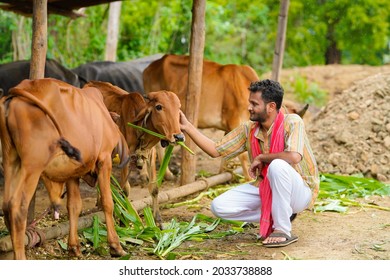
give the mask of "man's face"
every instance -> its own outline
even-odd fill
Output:
[[[262,93],[260,92],[252,93],[251,91],[249,98],[249,103],[248,110],[250,114],[250,120],[252,121],[256,121],[262,123],[263,123],[267,120],[268,116],[267,111],[267,106],[264,102],[262,98]]]

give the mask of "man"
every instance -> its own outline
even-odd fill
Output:
[[[302,119],[296,114],[282,114],[281,107],[284,91],[278,82],[267,80],[251,82],[249,89],[250,93],[248,110],[250,114],[250,120],[244,123],[216,142],[205,136],[190,123],[182,112],[181,115],[181,129],[187,133],[200,148],[212,157],[224,156],[228,160],[247,150],[251,161],[249,172],[252,177],[257,179],[253,182],[242,184],[224,193],[213,200],[211,206],[212,212],[217,216],[225,219],[252,222],[260,222],[260,235],[263,240],[263,247],[279,247],[289,245],[299,239],[291,234],[291,221],[296,214],[312,206],[317,196],[319,187],[319,177],[316,163],[304,127]]]

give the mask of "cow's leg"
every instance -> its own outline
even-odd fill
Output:
[[[63,193],[64,188],[64,184],[60,183],[62,184],[55,183],[49,179],[45,176],[41,176],[42,180],[48,192],[51,203],[53,210],[53,215],[55,220],[59,220],[59,211],[61,204],[61,197]]]
[[[147,164],[143,164],[143,165],[139,172],[140,180],[142,184],[142,185],[147,184],[148,184],[150,180],[149,175],[148,165]]]
[[[131,197],[130,191],[131,193],[131,188],[130,184],[128,180],[129,172],[129,166],[127,163],[127,165],[123,167],[120,173],[120,185],[121,187],[130,202],[130,195]]]
[[[18,260],[21,259],[26,259],[25,250],[25,235],[29,205],[34,194],[39,180],[40,173],[33,173],[27,172],[25,168],[21,168],[19,172],[16,172],[15,177],[10,179],[15,180],[14,188],[5,199],[4,204],[4,212],[8,224],[14,251],[14,258]],[[8,181],[5,188],[9,190],[10,185]]]
[[[156,150],[152,149],[149,155],[149,159],[147,162],[147,166],[150,180],[148,184],[148,189],[150,194],[152,198],[152,205],[153,215],[157,224],[161,227],[162,220],[160,215],[158,198],[159,188],[157,184],[156,164]]]
[[[100,155],[98,161],[98,180],[100,188],[101,197],[101,201],[103,209],[105,215],[107,231],[107,236],[108,242],[110,246],[110,252],[112,256],[122,256],[126,254],[126,253],[120,245],[119,238],[115,229],[113,215],[113,202],[110,185],[110,176],[112,167],[111,158],[111,154],[105,155]]]
[[[249,174],[249,168],[250,166],[248,157],[247,153],[242,153],[239,157],[243,171],[243,174],[246,180],[251,181],[249,180],[253,180]]]
[[[79,179],[72,179],[66,182],[67,194],[68,199],[67,200],[67,207],[69,218],[69,227],[68,252],[69,256],[75,256],[77,257],[81,255],[80,246],[77,233],[78,225],[78,220],[82,207],[82,201],[79,188]],[[53,186],[60,188],[63,186],[59,183],[54,183]]]
[[[250,181],[254,179],[250,177],[248,170],[250,166],[249,163],[248,157],[246,153],[244,153],[238,156],[242,167],[243,173],[243,175],[247,181]],[[221,158],[221,163],[219,173],[224,172],[225,169],[226,171],[226,160],[222,159]]]

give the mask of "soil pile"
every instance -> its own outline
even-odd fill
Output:
[[[307,124],[307,130],[318,164],[319,169],[321,173],[331,173],[347,175],[362,174],[367,177],[372,177],[384,182],[390,182],[390,71],[371,76],[363,80],[357,82],[351,87],[334,96],[332,100]]]

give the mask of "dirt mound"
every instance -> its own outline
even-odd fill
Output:
[[[361,65],[335,65],[318,65],[303,67],[299,67],[287,69],[283,69],[281,73],[280,79],[283,85],[293,82],[300,76],[306,78],[309,83],[316,83],[329,94],[329,100],[333,99],[334,96],[351,87],[356,82],[376,74],[390,72],[390,65],[377,66]],[[271,73],[266,73],[263,77],[271,77]],[[294,99],[294,96],[287,93],[288,97]]]
[[[390,72],[373,75],[355,83],[352,87],[337,94],[333,98],[307,126],[307,129],[318,164],[321,173],[332,173],[349,175],[362,174],[367,177],[372,177],[385,182],[390,182]]]

